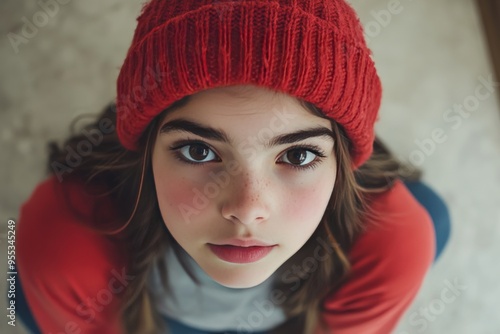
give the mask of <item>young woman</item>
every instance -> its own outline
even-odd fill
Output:
[[[144,6],[133,40],[117,81],[117,100],[93,122],[68,139],[61,148],[52,143],[49,161],[50,176],[42,182],[22,208],[17,230],[18,268],[22,297],[19,302],[20,316],[34,331],[76,333],[390,333],[414,299],[431,264],[446,241],[436,243],[433,223],[447,225],[446,214],[439,223],[419,202],[409,189],[420,189],[436,203],[443,202],[418,181],[419,173],[400,164],[374,134],[382,89],[355,13],[343,0],[261,1],[151,1]]]

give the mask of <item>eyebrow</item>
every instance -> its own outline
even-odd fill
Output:
[[[183,132],[188,132],[204,138],[226,143],[231,143],[230,137],[222,130],[214,128],[192,121],[183,118],[179,118],[168,122],[163,125],[160,130],[160,134],[165,134],[178,131]],[[291,133],[283,134],[273,137],[263,145],[267,148],[279,145],[289,144],[301,141],[309,138],[318,137],[324,137],[331,138],[334,142],[334,134],[332,130],[322,126],[315,127],[299,130]]]

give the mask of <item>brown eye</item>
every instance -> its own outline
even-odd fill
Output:
[[[185,159],[192,162],[204,162],[213,161],[216,156],[214,152],[210,148],[205,145],[201,144],[189,144],[191,145],[186,145],[179,149],[180,152]]]
[[[298,166],[306,165],[310,163],[315,159],[317,155],[309,150],[301,148],[296,148],[298,149],[292,149],[286,152],[283,156],[283,161],[290,164],[295,165],[300,165]]]
[[[191,145],[189,148],[189,153],[191,157],[195,160],[202,160],[206,158],[208,156],[209,152],[208,148],[204,147],[200,145]]]
[[[295,149],[287,152],[287,157],[291,164],[302,164],[306,159],[307,155],[307,151],[299,149]]]

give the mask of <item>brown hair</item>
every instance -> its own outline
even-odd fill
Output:
[[[155,265],[159,267],[163,283],[168,292],[167,269],[161,259],[168,247],[178,252],[179,246],[171,236],[162,220],[157,201],[151,165],[151,153],[160,121],[165,114],[185,104],[189,99],[188,95],[168,108],[151,123],[140,140],[141,149],[137,152],[126,151],[121,145],[114,131],[104,134],[100,143],[75,167],[62,171],[57,167],[66,164],[67,154],[53,142],[49,144],[50,150],[48,168],[61,179],[75,179],[83,181],[96,198],[107,196],[118,207],[116,221],[106,222],[101,219],[98,205],[90,215],[91,227],[104,235],[124,241],[129,249],[127,273],[135,277],[128,286],[124,297],[122,317],[124,326],[129,333],[154,333],[164,330],[164,323],[153,306],[151,293],[148,288],[148,277]],[[397,179],[418,180],[421,173],[396,160],[379,138],[375,138],[372,157],[354,172],[350,166],[350,142],[341,126],[332,120],[331,124],[336,137],[334,150],[338,165],[335,187],[320,224],[312,236],[301,249],[278,269],[278,278],[282,276],[291,265],[304,262],[313,252],[319,241],[328,244],[333,251],[326,261],[322,261],[307,278],[301,279],[298,288],[292,289],[284,279],[275,282],[275,288],[285,293],[287,299],[281,306],[290,320],[275,329],[272,333],[310,333],[318,325],[322,301],[339,288],[346,279],[350,270],[348,253],[357,237],[363,232],[368,217],[377,214],[370,211],[370,195],[389,190]],[[85,132],[95,131],[104,119],[114,126],[116,122],[115,106],[111,103],[96,120],[84,128]],[[72,135],[62,146],[76,150],[79,144],[89,138],[80,133]],[[310,103],[300,100],[303,106],[319,117],[326,118],[320,110]],[[88,213],[74,212],[79,215],[88,215]],[[100,186],[98,192],[91,186]]]

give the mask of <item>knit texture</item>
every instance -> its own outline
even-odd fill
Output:
[[[374,124],[377,118],[381,97],[381,84],[363,36],[362,27],[353,9],[344,0],[277,0],[273,1],[185,0],[153,0],[145,4],[139,17],[133,40],[117,80],[117,132],[122,145],[129,150],[137,150],[140,136],[155,117],[174,102],[184,97],[206,89],[237,84],[253,84],[286,93],[314,104],[343,127],[352,144],[350,151],[353,169],[357,168],[371,156],[374,137]]]

